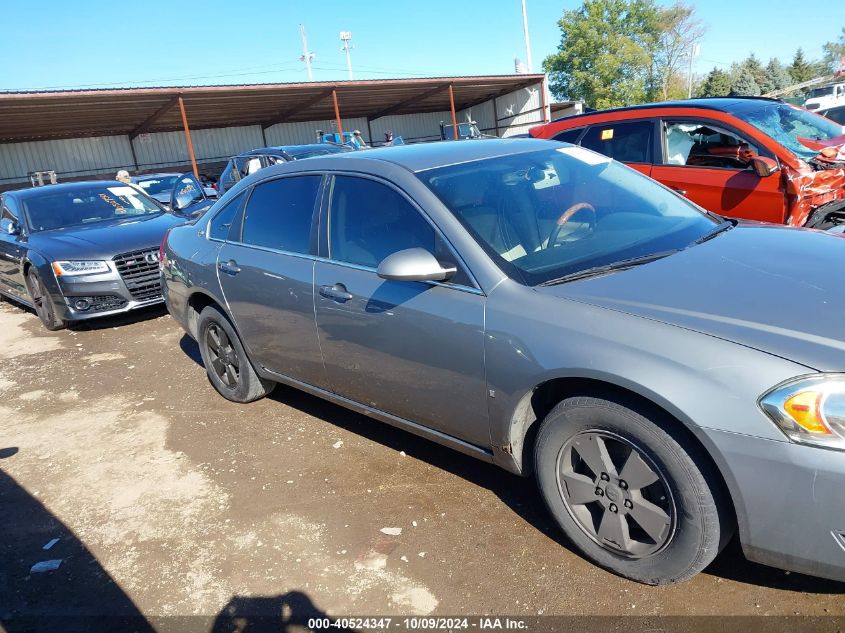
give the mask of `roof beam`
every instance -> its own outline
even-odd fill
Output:
[[[178,94],[173,96],[163,105],[159,109],[131,131],[129,134],[130,141],[151,128],[151,126],[169,111],[173,107],[178,103],[180,96]]]
[[[367,117],[368,121],[372,121],[395,112],[418,101],[422,100],[447,89],[450,84],[446,83],[444,84],[440,84],[432,88],[400,102],[396,104],[383,109]]]
[[[262,129],[266,129],[278,123],[282,123],[292,114],[302,109],[310,107],[316,104],[332,95],[334,87],[320,92],[312,97],[293,106],[280,111],[270,119],[262,123]]]

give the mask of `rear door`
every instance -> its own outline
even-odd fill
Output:
[[[775,157],[724,123],[694,118],[666,118],[662,122],[660,156],[651,176],[709,211],[730,217],[780,223],[784,222],[786,211],[786,201],[779,173],[765,178],[759,177],[750,166],[750,156],[757,155]]]
[[[240,223],[235,222],[218,256],[218,277],[231,314],[253,361],[274,372],[300,381],[319,386],[325,383],[323,366],[314,323],[313,274],[316,249],[313,221],[322,182],[321,175],[297,175],[261,182],[254,186],[246,202]]]
[[[340,174],[333,179],[328,202],[328,210],[321,234],[323,252],[315,270],[315,305],[319,336],[331,389],[341,396],[475,444],[488,447],[490,441],[484,368],[484,298],[441,235],[412,201],[386,181]],[[387,255],[412,247],[426,248],[443,263],[457,266],[459,273],[448,283],[389,281],[378,277],[376,268]]]
[[[627,165],[646,175],[651,175],[653,157],[655,153],[656,122],[650,119],[631,121],[620,121],[603,124],[595,124],[590,126],[584,134],[580,136],[579,145],[603,154]]]

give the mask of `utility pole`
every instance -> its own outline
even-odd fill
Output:
[[[690,49],[689,58],[688,86],[688,99],[692,97],[693,74],[693,62],[695,57],[699,55],[700,51],[700,45],[697,43],[693,43]]]
[[[313,81],[313,77],[311,63],[315,56],[314,54],[308,50],[307,39],[304,26],[300,23],[299,27],[303,48],[303,54],[300,58],[300,60],[305,62],[306,66],[308,81]]]
[[[345,52],[348,72],[348,79],[352,81],[353,77],[351,58],[350,52],[353,47],[351,44],[352,34],[348,31],[342,31],[340,34],[340,39],[343,43],[341,50]]]
[[[528,72],[529,74],[533,72],[533,67],[529,33],[526,4],[526,0],[522,0],[522,8],[523,20],[524,36],[526,52],[526,60]]]

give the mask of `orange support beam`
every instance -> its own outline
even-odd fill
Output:
[[[449,93],[451,114],[452,118],[454,140],[458,140],[459,136],[458,129],[454,96],[453,87],[451,83],[449,86]]]
[[[199,176],[190,130],[188,124],[184,103],[182,96],[178,96],[178,100],[188,151],[191,162],[194,175],[199,181]]]
[[[341,119],[338,99],[336,89],[332,89],[332,94],[335,113],[337,128],[339,136],[340,143],[343,143],[343,132]]]

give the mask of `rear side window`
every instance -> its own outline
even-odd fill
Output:
[[[245,199],[245,193],[242,192],[226,204],[215,216],[211,221],[209,228],[208,237],[215,240],[225,241],[228,238],[231,226],[239,211]]]
[[[577,143],[578,139],[584,130],[583,127],[563,131],[554,137],[554,140],[575,144]]]
[[[845,125],[845,107],[841,108],[837,108],[830,111],[824,116],[840,124]]]
[[[312,220],[316,198],[320,187],[321,176],[313,175],[277,179],[257,185],[254,189],[246,205],[240,241],[246,244],[305,254],[310,252]]]
[[[654,124],[648,121],[613,123],[591,126],[582,139],[580,144],[584,147],[603,154],[620,162],[633,163],[650,163],[652,159],[652,152]]]

